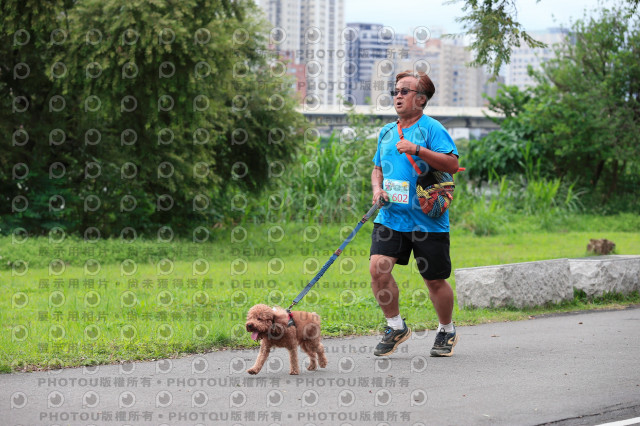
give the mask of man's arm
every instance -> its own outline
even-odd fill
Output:
[[[446,172],[452,175],[458,172],[459,164],[457,156],[452,153],[445,154],[432,151],[421,146],[418,156],[426,162],[431,167],[437,170]],[[414,152],[415,154],[415,147]]]
[[[421,146],[418,156],[433,168],[437,170],[446,172],[452,174],[452,175],[458,172],[459,166],[457,155],[450,153],[446,154],[433,151]],[[418,145],[417,145],[404,139],[395,144],[397,149],[402,154],[407,153],[410,155],[416,155],[416,149]]]
[[[372,192],[373,192],[372,204],[375,204],[381,196],[387,201],[389,201],[389,197],[387,193],[383,189],[383,177],[382,168],[378,166],[374,166],[371,177]]]

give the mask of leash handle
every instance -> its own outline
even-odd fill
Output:
[[[371,217],[379,208],[387,204],[387,202],[382,196],[378,200],[363,217],[358,223],[351,233],[323,266],[313,279],[306,286],[287,309],[287,311],[290,311],[292,307],[296,305],[309,291],[335,261],[345,248],[353,239],[360,229]]]
[[[381,196],[378,200],[363,217],[360,223],[364,224],[364,223],[370,219],[370,218],[375,212],[376,211],[383,206],[387,205],[389,202],[387,201]]]

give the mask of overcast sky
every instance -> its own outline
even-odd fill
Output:
[[[439,28],[448,33],[461,32],[461,27],[459,23],[455,22],[455,18],[463,15],[461,10],[463,3],[447,4],[441,0],[402,0],[390,2],[386,0],[345,0],[345,23],[377,23],[392,27],[396,33],[410,34],[415,27],[425,26],[433,33]],[[570,27],[571,22],[583,17],[585,9],[589,11],[602,5],[609,6],[620,3],[612,0],[540,0],[538,4],[533,0],[516,0],[518,19],[526,31],[537,31],[559,26]]]

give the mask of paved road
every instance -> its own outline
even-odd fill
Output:
[[[417,333],[389,358],[380,359],[371,354],[380,336],[324,340],[330,364],[327,369],[315,372],[302,371],[299,376],[288,376],[288,359],[284,349],[275,349],[260,376],[250,376],[243,371],[254,362],[257,350],[215,352],[173,360],[0,376],[0,423],[4,425],[129,424],[156,425],[236,424],[241,425],[275,424],[288,425],[430,424],[441,425],[485,424],[528,425],[550,423],[592,425],[640,416],[640,308],[615,311],[582,313],[548,317],[519,322],[490,324],[457,328],[462,338],[453,358],[428,358],[435,333]]]

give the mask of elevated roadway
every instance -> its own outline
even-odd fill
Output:
[[[383,123],[391,122],[397,118],[395,110],[392,106],[387,107],[364,105],[359,105],[350,107],[344,106],[317,106],[311,107],[304,105],[298,108],[319,131],[322,135],[328,135],[334,130],[339,130],[348,125],[347,118],[349,113],[367,116],[371,124],[379,120]],[[490,118],[502,118],[504,117],[484,107],[447,107],[427,106],[425,113],[443,124],[447,129],[460,128],[494,130],[500,127]]]

